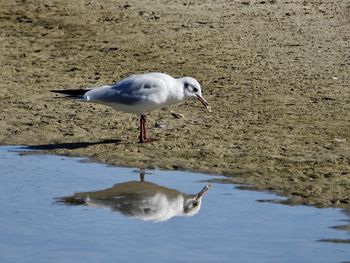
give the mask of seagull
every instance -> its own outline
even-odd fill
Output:
[[[166,221],[177,216],[193,216],[197,214],[201,208],[202,198],[211,187],[208,183],[201,191],[195,194],[187,194],[180,191],[153,183],[145,181],[140,173],[141,181],[130,181],[116,184],[109,188],[97,191],[89,192],[77,192],[73,196],[58,198],[58,201],[68,205],[86,205],[99,208],[106,208],[131,218],[145,221],[160,222]]]
[[[142,143],[154,141],[146,137],[146,113],[174,104],[178,103],[186,99],[198,99],[206,108],[211,113],[211,108],[208,102],[203,98],[200,85],[198,81],[191,77],[174,78],[168,74],[155,72],[129,76],[111,85],[100,86],[90,89],[51,90],[51,92],[58,93],[66,95],[65,98],[72,98],[80,101],[101,104],[111,107],[115,110],[130,113],[135,113],[140,115],[140,128],[139,142]]]

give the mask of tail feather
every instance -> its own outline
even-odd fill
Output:
[[[84,97],[84,94],[90,90],[91,89],[70,89],[66,90],[51,90],[51,92],[56,93],[67,95],[63,98],[75,98],[79,99]]]

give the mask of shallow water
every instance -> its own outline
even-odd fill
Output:
[[[141,194],[124,194],[133,187],[125,187],[125,183],[130,183],[144,189],[139,181],[139,174],[132,169],[112,167],[100,164],[79,162],[80,158],[71,158],[48,155],[20,155],[14,152],[17,147],[0,147],[0,262],[215,262],[342,262],[350,260],[349,245],[324,242],[318,242],[322,239],[349,239],[348,233],[330,227],[347,224],[349,218],[338,209],[320,209],[303,206],[290,207],[276,204],[255,202],[259,199],[272,199],[280,198],[268,193],[238,190],[231,185],[214,183],[212,188],[203,196],[200,208],[187,214],[179,210],[179,200],[194,197],[182,193],[197,194],[214,176],[184,172],[146,171],[145,179],[151,186]],[[110,188],[114,185],[113,191],[119,192],[118,198],[110,199],[101,197],[101,193],[90,193]],[[62,197],[71,197],[78,192],[83,193],[77,202],[63,202]],[[144,208],[160,198],[162,202],[148,209]],[[133,196],[122,204],[120,198],[125,196]],[[121,209],[132,202],[132,209]],[[83,196],[91,196],[89,200]],[[80,205],[88,201],[88,205]]]

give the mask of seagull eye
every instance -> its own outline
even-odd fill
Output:
[[[194,92],[198,92],[198,88],[194,87],[193,90]]]

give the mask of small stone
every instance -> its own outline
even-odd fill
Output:
[[[166,125],[159,121],[156,121],[154,125],[155,128],[166,128]]]
[[[177,119],[184,118],[184,115],[179,113],[177,113],[173,111],[170,112],[170,114],[175,118],[179,118]]]

